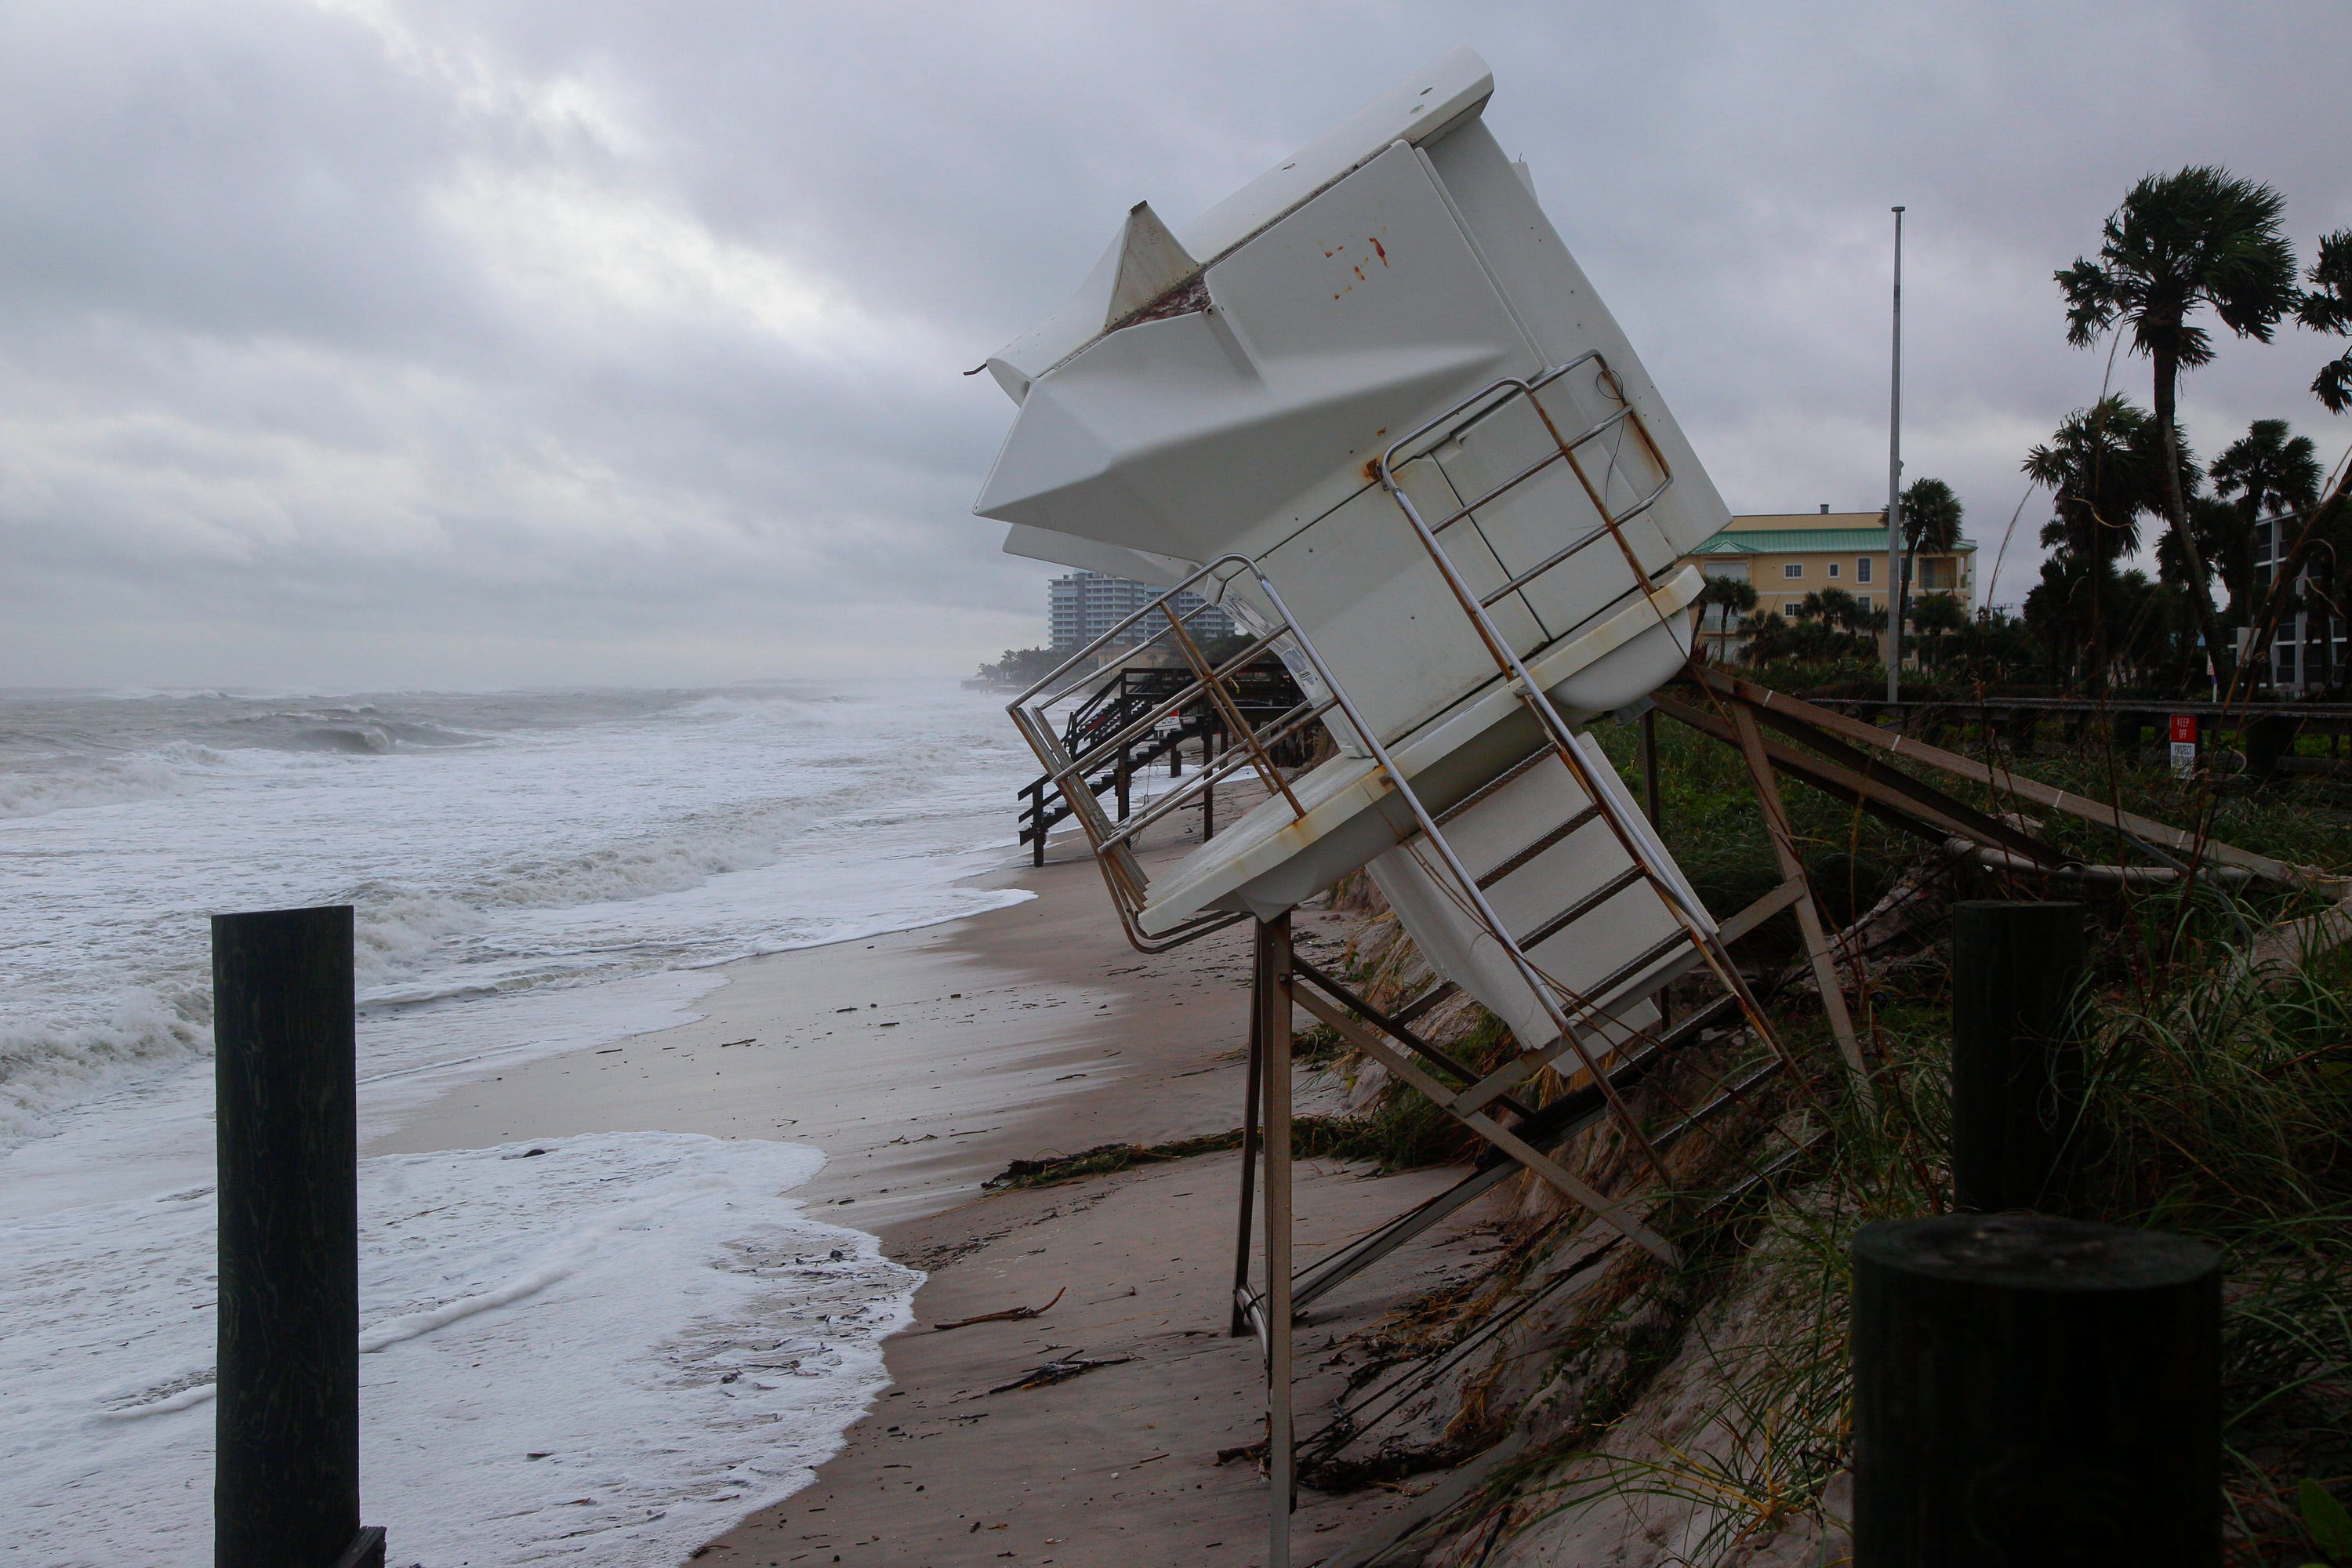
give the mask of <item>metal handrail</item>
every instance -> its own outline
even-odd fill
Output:
[[[1203,792],[1250,763],[1246,755],[1230,754],[1196,775],[1196,782],[1191,789],[1164,792],[1123,823],[1103,842],[1105,847],[1129,840],[1146,827],[1190,803],[1191,796]],[[1270,749],[1330,710],[1330,703],[1318,705],[1305,704],[1289,710],[1279,729],[1264,734],[1263,742]]]
[[[1401,768],[1307,638],[1300,635],[1297,645],[1383,774],[1411,811],[1423,837],[1446,863],[1449,871],[1466,894],[1482,925],[1499,942],[1527,985],[1559,1028],[1561,1037],[1573,1047],[1619,1112],[1628,1138],[1643,1148],[1664,1179],[1663,1164],[1649,1147],[1636,1118],[1606,1084],[1600,1069],[1571,1028],[1550,985],[1518,948]],[[1680,1261],[1676,1249],[1597,1190],[1562,1171],[1571,1196],[1671,1267]],[[1484,1082],[1440,1102],[1456,1116],[1475,1116],[1500,1092],[1481,1094]],[[1296,628],[1296,623],[1279,592],[1260,573],[1257,583],[1280,618]],[[1432,541],[1442,568],[1451,568]]]
[[[1432,525],[1433,531],[1440,532],[1492,502],[1561,458],[1562,453],[1556,451],[1545,456]],[[1567,439],[1566,446],[1580,446],[1595,438],[1633,416],[1634,410],[1628,405],[1597,422],[1577,437]]]
[[[1244,754],[1207,765],[1189,783],[1153,800],[1139,817],[1113,826],[1089,792],[1069,799],[1072,813],[1087,834],[1132,944],[1154,952],[1245,916],[1202,914],[1152,940],[1139,926],[1150,883],[1131,848],[1138,833],[1247,765],[1302,818],[1307,813],[1267,747],[1336,710],[1413,817],[1423,843],[1440,860],[1465,910],[1496,942],[1558,1033],[1554,1040],[1443,1099],[1449,1112],[1483,1124],[1483,1111],[1561,1051],[1572,1050],[1634,1144],[1661,1177],[1668,1179],[1657,1150],[1613,1084],[1604,1058],[1615,1058],[1619,1047],[1597,1037],[1598,1055],[1583,1036],[1607,1022],[1606,1006],[1678,945],[1694,945],[1767,1039],[1773,1038],[1746,987],[1675,881],[1657,868],[1590,773],[1567,725],[1494,622],[1397,478],[1398,456],[1449,423],[1459,428],[1590,364],[1622,406],[1572,436],[1561,434],[1548,409],[1534,402],[1554,450],[1460,510],[1465,517],[1556,461],[1566,461],[1601,519],[1601,526],[1510,584],[1514,592],[1608,533],[1615,537],[1645,589],[1650,578],[1622,532],[1623,523],[1654,507],[1675,476],[1604,358],[1592,352],[1534,378],[1504,378],[1390,446],[1373,464],[1373,476],[1398,505],[1513,690],[1531,710],[1549,743],[1622,846],[1633,868],[1600,896],[1580,899],[1566,919],[1587,913],[1638,880],[1649,884],[1680,930],[1607,976],[1592,995],[1581,995],[1543,973],[1497,913],[1393,755],[1304,631],[1278,588],[1255,561],[1232,553],[1202,565],[1165,595],[1133,614],[1010,704],[1010,711],[1059,787],[1098,755],[1204,698],[1224,713]],[[1114,738],[1070,756],[1029,704],[1080,658],[1118,639],[1154,613],[1168,622],[1145,646],[1170,637],[1195,677]],[[1234,708],[1226,684],[1234,665],[1212,667],[1173,606],[1173,595],[1213,578],[1218,593],[1247,577],[1274,623],[1253,641],[1253,652],[1281,648],[1303,681],[1310,669],[1321,691],[1268,725],[1250,726]],[[1615,512],[1577,451],[1617,429],[1632,429],[1661,477],[1638,500]],[[1565,1171],[1546,1173],[1585,1206],[1663,1258],[1674,1259],[1675,1250],[1614,1200]],[[1528,933],[1529,942],[1567,923],[1555,918]]]
[[[1248,917],[1223,912],[1197,916],[1154,938],[1142,931],[1139,917],[1148,900],[1149,880],[1132,849],[1138,834],[1244,769],[1255,770],[1271,795],[1287,796],[1295,815],[1306,814],[1271,752],[1332,710],[1333,700],[1307,696],[1268,719],[1253,724],[1234,699],[1234,681],[1269,652],[1280,653],[1285,641],[1302,647],[1306,641],[1286,612],[1223,663],[1211,664],[1186,622],[1199,611],[1178,613],[1174,597],[1213,578],[1216,595],[1246,574],[1270,597],[1272,585],[1248,558],[1230,553],[1204,564],[1154,600],[1125,617],[1015,698],[1006,710],[1045,771],[1040,784],[1059,791],[1088,842],[1131,945],[1145,952],[1159,952]],[[1118,644],[1152,615],[1168,623],[1127,655],[1171,640],[1191,678],[1108,738],[1092,741],[1073,753],[1045,718],[1039,698],[1061,688],[1066,673],[1103,649]],[[1235,745],[1224,757],[1204,764],[1185,783],[1153,798],[1121,824],[1109,821],[1085,780],[1107,758],[1115,758],[1172,715],[1202,703],[1211,705]]]
[[[1196,674],[1192,681],[1160,701],[1159,705],[1109,738],[1089,742],[1087,748],[1076,753],[1064,753],[1071,757],[1070,765],[1057,773],[1049,769],[1049,778],[1058,787],[1066,778],[1089,771],[1097,763],[1088,759],[1122,750],[1158,724],[1196,700],[1203,684]],[[1223,680],[1242,672],[1273,647],[1280,634],[1260,637],[1214,671],[1215,679]]]

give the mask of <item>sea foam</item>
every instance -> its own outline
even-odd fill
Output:
[[[881,1257],[871,1237],[810,1220],[785,1195],[823,1164],[813,1149],[761,1142],[639,1132],[366,1160],[361,1169],[362,1497],[365,1520],[389,1528],[394,1561],[436,1568],[562,1561],[625,1568],[672,1564],[748,1514],[796,1490],[885,1384],[879,1342],[908,1321],[908,1300],[920,1277]],[[0,1435],[0,1512],[12,1521],[0,1558],[47,1564],[201,1564],[210,1562],[215,1194],[205,1185],[2,1226],[0,1379],[13,1407]]]

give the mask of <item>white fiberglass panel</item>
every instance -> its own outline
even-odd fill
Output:
[[[1585,1002],[1632,1024],[1625,999],[1645,995],[1696,961],[1675,914],[1644,878],[1611,824],[1596,816],[1553,839],[1592,804],[1590,797],[1557,756],[1546,757],[1445,824],[1446,840],[1474,877],[1483,879],[1547,841],[1484,889],[1490,907],[1542,975],[1576,1001],[1567,1004],[1572,1017]],[[1433,855],[1416,838],[1370,862],[1371,872],[1417,946],[1437,969],[1502,1017],[1525,1047],[1539,1047],[1558,1037],[1549,1014]],[[1575,737],[1580,758],[1622,819],[1633,805],[1604,753],[1589,736]],[[1687,899],[1687,889],[1666,851],[1637,819],[1627,823],[1648,862]],[[1570,911],[1574,921],[1530,944],[1527,940]]]
[[[1305,773],[1292,786],[1307,815],[1297,820],[1286,800],[1275,796],[1153,879],[1139,924],[1157,935],[1212,906],[1270,917],[1317,893],[1415,832],[1413,818],[1381,772],[1366,758],[1344,753]],[[1704,582],[1696,569],[1685,568],[1653,592],[1638,596],[1571,637],[1557,640],[1528,663],[1529,673],[1570,725],[1623,706],[1669,679],[1687,654],[1692,632],[1688,607]],[[1542,747],[1541,733],[1519,698],[1498,680],[1392,747],[1391,760],[1432,811],[1444,811]]]
[[[1106,544],[1094,541],[1016,524],[1009,529],[1002,550],[1006,554],[1110,574],[1169,589],[1178,585],[1197,571],[1200,563]]]
[[[1475,116],[1494,89],[1491,73],[1475,51],[1458,47],[1442,56],[1190,223],[1174,237],[1188,257],[1213,263],[1400,140],[1417,144]],[[992,356],[987,365],[1015,403],[1023,400],[1033,381],[1101,335],[1113,310],[1120,258],[1128,236],[1123,232],[1069,302],[1041,324]]]
[[[1477,688],[1499,679],[1500,670],[1433,559],[1386,491],[1369,488],[1268,553],[1260,563],[1326,666],[1381,740],[1391,743]],[[1483,594],[1504,582],[1503,571],[1475,536],[1460,531],[1448,555],[1475,590]],[[1498,629],[1522,657],[1544,642],[1541,626],[1513,599],[1499,602],[1493,613]],[[1446,505],[1451,493],[1434,470],[1420,464],[1405,482],[1427,492],[1423,504]]]
[[[1114,331],[1033,384],[975,509],[983,515],[1148,552],[1207,561],[1272,524],[1277,538],[1329,508],[1364,482],[1361,468],[1384,443],[1502,375],[1530,374],[1536,359],[1426,168],[1409,147],[1398,146],[1324,193],[1206,273],[1209,308]]]
[[[1524,167],[1507,160],[1481,118],[1472,117],[1423,149],[1523,326],[1531,334],[1548,365],[1563,365],[1590,351],[1602,354],[1632,404],[1638,409],[1675,479],[1654,517],[1677,557],[1728,525],[1730,513],[1637,353],[1537,200]],[[1570,227],[1622,225],[1624,214],[1567,213]]]
[[[1493,79],[1485,60],[1473,49],[1458,47],[1444,54],[1266,173],[1181,227],[1180,237],[1192,254],[1213,260],[1291,211],[1325,186],[1401,141],[1417,143],[1442,133],[1481,110],[1493,90]]]

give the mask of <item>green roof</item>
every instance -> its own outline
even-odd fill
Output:
[[[1887,529],[1882,527],[1853,529],[1722,530],[1697,546],[1691,553],[1701,555],[1733,555],[1768,553],[1845,553],[1884,552],[1887,546]],[[1957,548],[1961,552],[1975,550],[1975,542],[1962,538]]]

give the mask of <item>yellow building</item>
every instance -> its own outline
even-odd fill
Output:
[[[1808,595],[1833,588],[1852,594],[1866,609],[1886,610],[1899,562],[1890,563],[1884,511],[1832,513],[1824,504],[1818,513],[1740,515],[1684,558],[1711,578],[1727,577],[1748,582],[1757,593],[1757,613],[1791,616]],[[1974,542],[1963,539],[1953,552],[1920,552],[1915,559],[1912,596],[1950,593],[1970,615],[1975,610]],[[1736,614],[1727,617],[1719,606],[1706,608],[1700,634],[1721,659],[1736,659],[1741,644]]]

